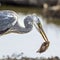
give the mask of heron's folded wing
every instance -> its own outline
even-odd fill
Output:
[[[12,14],[10,14],[6,12],[2,11],[1,13],[0,11],[0,31],[3,31],[11,27],[13,22],[15,21],[14,15],[13,17]],[[9,17],[9,15],[10,15],[10,16]]]

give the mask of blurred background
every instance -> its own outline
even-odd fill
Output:
[[[11,10],[15,11],[18,15],[19,16],[18,20],[19,18],[19,24],[20,22],[22,26],[24,24],[20,21],[23,20],[26,15],[35,14],[40,18],[43,28],[50,42],[50,46],[47,51],[41,54],[36,53],[36,52],[42,43],[43,41],[43,39],[40,35],[36,30],[34,26],[33,29],[30,33],[21,35],[22,34],[15,34],[13,33],[6,35],[0,37],[0,57],[1,57],[0,59],[3,60],[60,60],[60,46],[59,48],[60,44],[60,0],[0,0],[0,11],[3,10]]]

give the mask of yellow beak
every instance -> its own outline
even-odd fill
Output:
[[[42,36],[45,42],[49,40],[48,39],[43,29],[41,24],[40,23],[36,24],[38,25],[38,30]]]
[[[37,52],[41,53],[45,51],[46,51],[46,50],[49,46],[49,41],[42,27],[41,23],[39,23],[35,24],[37,23],[34,24],[35,26],[42,36],[45,42],[43,42],[41,46]]]

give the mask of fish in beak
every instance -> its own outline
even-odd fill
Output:
[[[38,50],[38,51],[36,52],[41,53],[45,52],[48,48],[50,43],[42,27],[41,23],[36,23],[34,24],[37,29],[42,36],[45,42],[43,42],[41,46]]]

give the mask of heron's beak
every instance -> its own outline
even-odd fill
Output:
[[[41,34],[45,42],[49,40],[48,39],[42,27],[41,23],[37,23],[38,29],[38,30]]]
[[[42,27],[41,23],[37,23],[36,25],[35,23],[35,26],[42,36],[45,42],[43,43],[37,52],[41,53],[45,51],[46,51],[46,50],[49,46],[49,42],[47,37]]]

